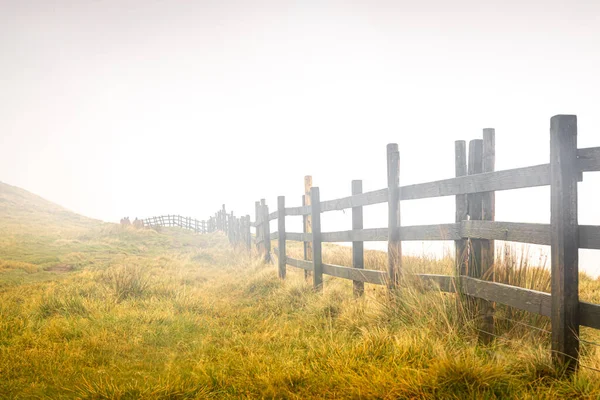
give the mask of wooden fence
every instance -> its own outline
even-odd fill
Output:
[[[245,243],[247,248],[251,249],[252,238],[250,228],[251,224],[249,215],[241,218],[235,218],[232,212],[227,214],[224,204],[220,210],[207,220],[199,220],[179,215],[167,215],[151,217],[142,220],[144,226],[150,226],[179,227],[194,231],[195,233],[204,234],[220,231],[227,233],[232,244]]]
[[[271,261],[271,240],[277,240],[279,278],[285,279],[287,266],[299,268],[311,274],[315,289],[322,290],[324,274],[354,281],[355,294],[362,295],[365,282],[394,288],[402,275],[402,241],[454,240],[456,249],[456,276],[418,274],[419,278],[446,292],[456,292],[475,299],[480,313],[481,341],[489,341],[494,328],[494,302],[550,317],[552,328],[552,354],[555,361],[573,371],[577,367],[580,325],[600,329],[600,305],[578,301],[578,249],[600,249],[600,226],[579,225],[577,215],[577,183],[583,180],[583,172],[600,171],[600,147],[577,149],[577,116],[559,114],[550,120],[550,163],[495,172],[495,133],[493,129],[484,129],[483,139],[471,140],[467,149],[465,141],[455,141],[455,178],[403,186],[399,182],[400,161],[398,147],[395,143],[387,145],[387,188],[362,193],[362,181],[352,181],[350,197],[321,201],[318,187],[311,187],[313,181],[307,176],[302,206],[286,207],[285,197],[278,196],[276,210],[271,213],[264,199],[255,203],[256,220],[230,218],[232,226],[256,227],[255,243],[267,263]],[[494,240],[510,241],[551,246],[551,294],[494,282]],[[551,224],[495,222],[495,191],[509,190],[542,186],[551,186]],[[401,226],[400,201],[455,195],[456,203],[455,224]],[[388,262],[386,271],[364,269],[363,243],[369,241],[388,241]],[[352,266],[329,265],[322,262],[322,242],[352,242]],[[322,212],[352,209],[352,230],[322,233],[320,220]],[[381,203],[388,204],[388,227],[363,229],[363,207]],[[304,243],[304,260],[286,256],[286,241],[300,241]],[[285,216],[299,216],[303,218],[303,232],[287,232]],[[229,237],[234,243],[242,239],[249,247],[249,231],[245,236],[236,234],[235,227]],[[277,220],[277,232],[270,233],[271,220]]]
[[[148,225],[179,226],[202,233],[225,231],[233,244],[252,248],[251,226],[256,229],[254,243],[266,262],[271,262],[271,240],[277,240],[278,272],[280,278],[285,279],[287,266],[303,269],[307,277],[311,275],[315,290],[323,290],[323,274],[352,280],[355,294],[363,295],[365,283],[396,287],[402,275],[402,241],[454,240],[456,250],[456,276],[417,274],[418,278],[445,292],[459,293],[472,299],[477,305],[483,343],[493,338],[495,302],[551,318],[552,354],[554,361],[570,370],[577,369],[579,349],[579,326],[600,329],[600,305],[579,301],[578,290],[578,249],[600,249],[600,226],[579,225],[577,215],[577,183],[583,180],[583,172],[600,171],[600,147],[577,149],[577,119],[572,115],[553,116],[550,125],[550,163],[495,172],[495,130],[484,128],[483,139],[471,140],[467,150],[466,141],[455,141],[455,178],[403,186],[399,182],[400,160],[398,145],[387,145],[387,187],[369,192],[362,192],[362,180],[351,181],[351,196],[321,202],[318,186],[312,188],[312,178],[306,177],[302,206],[286,207],[285,196],[278,196],[276,210],[271,213],[265,199],[255,202],[255,221],[251,223],[249,215],[238,218],[222,209],[207,221],[196,221],[177,216],[154,217],[143,221]],[[510,241],[551,246],[551,294],[494,282],[494,240]],[[495,222],[495,191],[509,190],[542,186],[551,186],[551,224]],[[455,195],[455,223],[450,224],[401,226],[400,201]],[[322,262],[322,242],[352,242],[352,266],[329,265]],[[388,241],[388,262],[385,271],[364,269],[364,241]],[[323,212],[352,209],[352,230],[322,233],[320,219]],[[382,203],[388,204],[388,227],[363,229],[363,207]],[[304,243],[304,259],[294,259],[286,255],[286,241],[299,241]],[[303,232],[287,232],[285,216],[303,217]],[[277,220],[277,232],[270,233],[271,220]]]

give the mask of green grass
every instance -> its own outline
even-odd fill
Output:
[[[231,249],[225,237],[219,234],[196,236],[177,229],[138,230],[72,217],[55,220],[36,232],[36,220],[50,218],[32,211],[17,223],[0,215],[0,380],[0,398],[93,399],[282,398],[376,398],[383,399],[436,398],[448,399],[513,398],[600,398],[600,374],[586,368],[569,378],[551,365],[548,334],[512,323],[498,323],[498,339],[490,346],[479,346],[474,321],[466,321],[454,295],[422,290],[409,281],[391,295],[379,287],[367,285],[365,298],[354,299],[350,282],[326,276],[324,294],[315,293],[304,280],[303,272],[290,268],[286,282],[279,281],[274,265],[266,265],[244,251]],[[501,264],[504,280],[542,290],[547,275],[513,260]],[[406,269],[419,272],[452,273],[452,259],[405,258]],[[546,320],[499,306],[498,315],[548,329]],[[327,245],[323,251],[327,262],[348,265],[350,254],[347,248]],[[582,275],[582,298],[598,302],[600,282]],[[600,351],[592,345],[583,347],[582,363],[600,369]],[[367,252],[367,266],[380,268],[384,256],[378,252]],[[297,255],[301,248],[291,245],[288,253]],[[44,211],[44,202],[30,206]],[[15,197],[0,185],[5,197]],[[598,338],[590,329],[588,339]]]

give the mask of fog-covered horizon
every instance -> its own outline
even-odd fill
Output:
[[[300,205],[304,175],[311,175],[324,200],[350,195],[350,180],[362,179],[365,192],[386,187],[385,144],[399,143],[401,162],[401,184],[420,183],[454,176],[454,141],[481,138],[482,128],[496,128],[496,170],[547,163],[549,159],[549,120],[555,114],[577,114],[579,147],[600,146],[600,4],[586,1],[453,1],[288,2],[284,1],[76,1],[0,1],[0,138],[0,181],[23,188],[80,214],[107,221],[164,214],[182,214],[205,220],[224,204],[238,215],[254,213],[254,201],[264,197],[275,208],[277,195],[285,195],[289,206]],[[497,193],[496,220],[549,223],[550,203],[548,187]],[[443,223],[454,221],[454,197],[402,202],[402,216],[404,225]],[[587,172],[579,188],[579,223],[600,225],[600,176]],[[336,212],[323,217],[324,230],[349,229],[349,213]],[[385,226],[386,207],[365,208],[365,227]],[[596,253],[582,251],[582,267],[595,271],[600,262]],[[416,244],[416,250],[439,251],[435,244]]]

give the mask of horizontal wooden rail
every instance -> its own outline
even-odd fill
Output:
[[[400,239],[403,240],[457,240],[461,239],[461,224],[457,223],[451,224],[438,224],[432,225],[410,226],[400,227]]]
[[[337,199],[325,201],[321,202],[321,212],[347,209],[349,208],[384,203],[388,201],[388,188],[382,189]]]
[[[545,245],[550,245],[550,239],[551,229],[549,224],[523,223],[478,220],[461,221],[461,234],[462,238],[480,239],[497,240],[518,242]]]
[[[311,261],[308,261],[296,259],[288,257],[286,257],[286,264],[291,266],[309,271],[313,271],[313,265]]]
[[[386,228],[376,228],[374,229],[368,229],[354,230],[334,232],[322,233],[321,236],[323,242],[332,242],[373,241],[387,241],[388,229]]]
[[[595,147],[593,148],[585,148],[577,150],[578,166],[580,171],[584,172],[595,171],[600,171],[600,147]]]
[[[550,316],[551,308],[551,295],[547,293],[504,284],[495,282],[491,282],[465,276],[461,276],[459,281],[461,286],[460,290],[463,294],[484,299],[489,301],[493,301],[531,312],[539,315]],[[446,275],[424,274],[416,274],[422,281],[430,283],[435,283],[441,291],[453,293],[457,292],[456,281],[455,277]]]
[[[579,311],[580,325],[586,326],[597,329],[600,329],[600,305],[579,301]]]
[[[309,206],[299,206],[301,207],[297,207],[285,208],[285,215],[288,216],[297,216],[310,215],[311,211],[311,207]]]
[[[486,281],[464,276],[460,276],[461,288],[463,294],[496,302],[536,314],[550,317],[551,313],[551,294],[495,282]],[[600,330],[600,305],[580,301],[579,306],[580,325],[586,326]],[[427,274],[416,274],[422,281],[435,284],[441,291],[453,293],[456,292],[456,278],[451,276]]]
[[[508,190],[531,187],[545,186],[550,184],[550,164],[543,164],[535,166],[492,172],[469,175],[443,180],[400,187],[400,200],[409,200],[485,192]]]
[[[273,240],[277,240],[279,236],[278,232],[277,231],[275,232],[270,233],[270,239]]]
[[[531,187],[548,186],[550,182],[549,163],[540,165],[464,176],[442,180],[404,186],[400,186],[400,200],[410,200],[486,192],[508,190]],[[321,212],[341,210],[357,207],[384,203],[388,201],[388,188],[377,190],[356,195],[321,202]],[[581,149],[578,152],[580,167],[583,171],[600,171],[600,147]],[[309,215],[311,206],[287,207],[285,214],[292,216]],[[277,211],[269,214],[269,220],[277,219]]]
[[[323,264],[323,274],[329,275],[345,279],[370,283],[381,285],[386,285],[388,280],[386,272],[382,271],[362,269],[333,265],[327,264]]]
[[[592,249],[600,249],[600,226],[579,225],[579,248]]]
[[[311,242],[312,240],[312,234],[310,233],[302,233],[286,232],[286,240],[295,241],[307,242]]]

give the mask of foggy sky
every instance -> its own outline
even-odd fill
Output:
[[[224,203],[238,215],[253,214],[255,200],[263,198],[274,208],[277,195],[285,195],[289,206],[300,205],[304,175],[311,174],[323,200],[349,195],[351,179],[363,179],[364,191],[385,187],[385,145],[398,142],[401,156],[401,185],[453,177],[454,140],[480,138],[483,127],[496,128],[496,170],[546,163],[549,159],[549,120],[555,114],[577,114],[579,125],[579,147],[600,146],[600,3],[589,1],[367,1],[54,1],[0,0],[0,180],[26,189],[84,215],[110,221],[171,213],[206,218]],[[549,223],[550,204],[548,187],[497,193],[496,220]],[[402,203],[403,225],[454,222],[453,197]],[[600,174],[587,173],[579,187],[580,223],[600,225]],[[348,229],[351,223],[347,212],[323,216],[324,229]],[[385,226],[385,207],[365,208],[366,227]],[[599,263],[586,252],[584,262]]]

